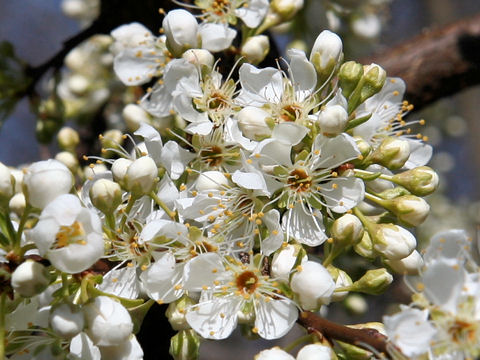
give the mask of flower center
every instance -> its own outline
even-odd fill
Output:
[[[200,155],[204,162],[208,164],[210,167],[214,167],[218,166],[222,163],[223,159],[223,157],[222,148],[218,146],[214,145],[212,146],[211,146],[206,149],[200,151]]]
[[[297,119],[299,112],[300,114],[301,109],[298,105],[294,104],[290,104],[282,108],[280,117],[282,121],[289,122],[293,122]]]
[[[291,188],[296,191],[298,192],[302,192],[307,191],[309,190],[312,184],[312,178],[307,174],[305,170],[301,169],[295,169],[289,173],[288,181],[287,181]]]
[[[74,223],[68,226],[60,226],[60,230],[57,233],[55,239],[55,248],[62,248],[69,245],[74,243],[83,245],[86,244],[85,237],[85,231],[81,223],[76,220]]]
[[[216,93],[211,94],[210,98],[208,101],[207,105],[210,110],[218,110],[220,111],[228,107],[228,102],[226,97],[222,94],[218,92],[214,92]]]
[[[255,291],[258,286],[258,277],[251,271],[244,271],[236,277],[236,285],[239,290],[246,293],[251,294]]]

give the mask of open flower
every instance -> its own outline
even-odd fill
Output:
[[[104,244],[100,219],[96,213],[82,206],[79,199],[73,195],[67,194],[59,196],[45,207],[40,216],[39,221],[35,227],[28,234],[29,238],[35,243],[41,255],[49,259],[56,268],[67,273],[77,273],[87,269],[103,256],[104,252]]]

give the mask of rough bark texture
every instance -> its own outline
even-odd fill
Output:
[[[412,103],[418,109],[440,98],[454,94],[470,86],[480,84],[480,13],[470,18],[461,20],[444,27],[427,31],[393,48],[386,49],[383,53],[364,59],[363,63],[375,62],[385,68],[389,76],[401,77],[407,84],[406,99]]]

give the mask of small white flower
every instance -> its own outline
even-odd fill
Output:
[[[54,266],[60,270],[69,273],[77,273],[87,269],[103,256],[104,252],[104,244],[100,220],[97,214],[86,208],[82,207],[78,198],[69,194],[65,194],[59,196],[45,207],[40,216],[37,225],[26,234],[36,245],[41,255],[49,259]]]

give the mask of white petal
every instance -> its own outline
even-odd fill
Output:
[[[293,209],[289,209],[283,216],[282,221],[282,226],[288,237],[292,237],[299,242],[311,246],[317,246],[322,244],[327,238],[325,232],[321,213],[318,210],[306,209],[303,203],[296,203]]]
[[[162,165],[166,168],[170,175],[173,180],[177,180],[181,176],[185,170],[186,164],[195,157],[195,155],[180,147],[178,143],[174,141],[168,141],[162,149],[160,157]]]
[[[277,69],[269,67],[270,68],[259,69],[252,65],[244,63],[239,70],[239,74],[242,90],[237,100],[244,103],[244,105],[261,106],[267,102],[275,103],[279,101],[283,92],[283,82],[281,72]]]
[[[236,30],[224,25],[212,23],[202,23],[199,27],[199,32],[202,39],[202,48],[206,49],[212,52],[218,52],[227,49],[231,44],[236,35]]]
[[[319,167],[331,169],[336,167],[350,160],[356,159],[360,153],[354,139],[350,136],[344,133],[332,138],[324,137],[323,135],[319,135],[315,138],[314,145],[314,149],[320,151],[320,154],[315,163]]]
[[[261,250],[264,255],[268,256],[278,249],[279,249],[282,244],[284,240],[284,234],[280,224],[280,214],[277,209],[272,209],[265,213],[264,217],[262,219],[263,222],[267,227],[269,231],[270,235],[261,241]],[[272,233],[276,231],[276,234]]]
[[[214,297],[214,298],[200,303],[191,307],[186,315],[186,319],[189,325],[198,333],[203,337],[209,339],[224,339],[228,337],[236,327],[237,323],[237,314],[241,307],[243,300],[241,297],[231,295],[227,297]]]
[[[410,155],[407,161],[403,167],[407,169],[412,169],[416,167],[426,165],[430,160],[432,156],[433,150],[431,145],[426,144],[419,140],[409,140],[410,151]]]
[[[305,136],[309,131],[306,127],[290,122],[284,122],[275,126],[272,133],[272,138],[284,144],[293,146],[298,144]]]
[[[258,330],[258,334],[263,338],[268,340],[282,337],[293,327],[298,317],[298,312],[297,308],[293,302],[289,300],[275,300],[268,297],[269,301],[264,301],[267,299],[262,297],[256,304],[256,311],[255,326]]]
[[[191,291],[201,291],[203,286],[214,286],[213,282],[223,273],[224,269],[221,257],[215,253],[205,253],[197,256],[191,260],[185,265],[184,272],[184,288]]]
[[[159,162],[160,153],[163,146],[162,140],[160,135],[156,129],[149,125],[145,123],[141,123],[140,127],[135,131],[134,135],[143,137],[149,154],[154,160],[157,165],[161,165],[157,162]]]
[[[108,272],[103,278],[103,282],[98,286],[99,290],[112,294],[116,296],[131,299],[137,299],[139,295],[140,290],[139,285],[136,274],[136,268],[134,267],[125,266],[125,267],[118,269],[113,269]]]
[[[291,59],[290,63],[290,67],[292,74],[292,79],[294,82],[294,87],[296,91],[306,91],[309,93],[313,90],[316,85],[317,81],[317,74],[313,65],[306,57],[305,53],[303,51],[296,49],[288,49],[287,54]]]
[[[339,213],[343,213],[356,206],[359,202],[363,200],[365,192],[364,187],[364,182],[360,179],[353,177],[340,177],[322,185],[321,193],[324,197],[328,207],[332,209],[332,211]],[[337,185],[335,189],[333,183]]]
[[[116,74],[124,84],[129,86],[140,85],[150,81],[155,74],[156,74],[159,63],[157,62],[161,59],[158,54],[152,55],[152,50],[155,48],[142,46],[143,47],[130,48],[126,48],[115,57],[113,66]]]
[[[246,26],[250,28],[254,28],[258,27],[265,16],[269,8],[269,4],[268,0],[251,0],[248,4],[248,6],[241,6],[235,10],[235,15],[243,20]]]
[[[99,348],[93,344],[92,340],[84,333],[82,332],[76,336],[71,340],[70,347],[70,354],[75,356],[79,359],[86,360],[100,360],[101,356]]]
[[[232,176],[232,181],[238,185],[246,189],[257,190],[262,190],[267,191],[266,186],[265,179],[259,173],[247,172],[243,172],[236,170]]]

